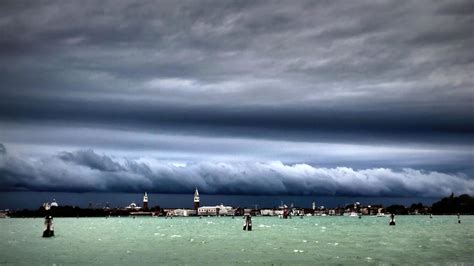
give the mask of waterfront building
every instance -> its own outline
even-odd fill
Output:
[[[191,209],[175,209],[171,211],[173,216],[179,216],[184,217],[196,215],[196,211]]]
[[[271,209],[261,209],[260,212],[261,215],[264,216],[274,216],[275,214],[275,210]]]
[[[198,215],[203,216],[201,215],[212,216],[216,216],[218,213],[218,208],[215,206],[203,206],[198,208]]]
[[[248,215],[257,216],[259,214],[258,210],[249,208],[244,208],[244,214],[242,215]]]
[[[219,209],[219,215],[226,216],[231,216],[235,214],[235,212],[233,208],[229,206],[224,206],[222,203],[218,206],[217,206]]]
[[[293,208],[291,211],[292,215],[299,216],[305,215],[304,214],[304,209]]]
[[[244,208],[240,207],[236,207],[238,208],[233,209],[235,217],[236,216],[243,216],[244,214]]]
[[[204,215],[215,216],[220,215],[225,216],[234,215],[235,213],[233,208],[229,206],[224,206],[222,203],[221,205],[213,206],[207,206],[199,207],[198,210],[198,215]]]
[[[140,210],[142,208],[135,203],[133,201],[131,204],[125,207],[125,210],[136,211]]]

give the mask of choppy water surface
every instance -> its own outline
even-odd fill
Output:
[[[42,239],[43,219],[0,219],[0,264],[69,264],[73,263],[134,264],[166,263],[173,264],[349,264],[428,264],[432,263],[451,264],[457,263],[474,264],[474,217],[462,216],[462,223],[458,225],[456,216],[436,216],[431,219],[427,216],[398,216],[396,227],[388,227],[388,218],[364,217],[360,219],[349,217],[308,217],[284,220],[276,217],[253,217],[254,231],[248,232],[242,231],[243,220],[239,217],[179,218],[170,219],[146,217],[128,218],[55,218],[55,237],[50,239]]]

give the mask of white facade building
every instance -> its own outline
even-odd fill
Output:
[[[135,210],[133,211],[137,210],[139,210],[142,208],[133,202],[132,203],[124,208],[127,210]]]
[[[54,198],[52,202],[50,205],[50,207],[58,207],[58,204]]]
[[[195,210],[187,209],[176,209],[172,210],[173,217],[174,216],[178,216],[185,217],[193,215],[195,215]]]
[[[215,206],[207,206],[199,207],[198,210],[198,215],[207,215],[212,216],[221,215],[226,216],[230,215],[234,215],[234,210],[233,208],[229,206],[224,206],[222,203],[221,205]]]
[[[271,209],[262,209],[260,212],[262,216],[274,216],[275,214],[275,210]]]

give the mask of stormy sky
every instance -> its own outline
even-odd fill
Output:
[[[195,187],[208,194],[257,195],[306,195],[422,197],[441,197],[451,194],[474,193],[474,5],[473,1],[83,1],[15,1],[0,2],[0,190],[6,192],[121,192],[192,193]]]

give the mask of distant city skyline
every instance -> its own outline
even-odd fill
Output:
[[[196,186],[203,195],[297,197],[350,197],[438,199],[452,194],[474,194],[474,61],[472,25],[473,1],[288,1],[278,2],[220,1],[199,2],[193,1],[87,1],[83,2],[47,1],[1,1],[0,8],[0,193],[14,205],[14,192],[29,193],[39,199],[43,193],[64,193],[80,203],[80,193],[143,193],[192,194]]]
[[[268,208],[277,207],[283,203],[289,205],[293,204],[298,207],[311,208],[314,201],[318,207],[323,206],[327,208],[333,208],[359,202],[366,205],[382,205],[387,206],[398,204],[409,206],[414,203],[421,203],[429,206],[433,203],[440,200],[440,198],[420,197],[367,197],[321,196],[305,196],[297,195],[293,196],[283,195],[223,195],[201,194],[200,206],[213,206],[221,204],[237,207],[259,207]],[[54,199],[60,206],[75,206],[83,208],[88,208],[91,203],[94,208],[102,208],[107,205],[112,208],[123,208],[133,202],[141,207],[143,194],[139,193],[110,193],[98,192],[82,193],[60,192],[2,192],[0,195],[0,209],[5,209],[16,210],[24,208],[34,210],[38,208],[45,202],[50,202]],[[148,193],[149,197],[149,208],[159,206],[162,208],[183,208],[194,209],[193,194],[164,194]]]

